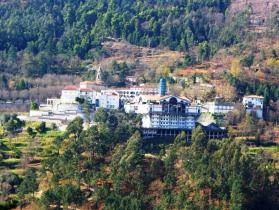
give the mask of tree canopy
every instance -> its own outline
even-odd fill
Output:
[[[125,0],[107,0],[99,1],[95,0],[89,1],[77,0],[45,1],[41,0],[35,1],[29,0],[25,2],[14,0],[0,4],[0,34],[1,38],[0,45],[0,60],[4,65],[5,71],[14,73],[19,72],[28,76],[36,77],[48,73],[80,73],[83,69],[74,57],[96,59],[106,54],[101,44],[108,37],[122,38],[136,45],[154,47],[167,47],[173,50],[187,51],[194,46],[199,46],[199,60],[206,60],[215,52],[217,47],[228,46],[242,40],[245,30],[247,15],[240,14],[232,18],[227,18],[226,12],[231,0],[201,0],[197,1],[177,0],[173,1],[163,0],[146,1],[142,0],[135,1]],[[123,82],[123,77],[127,69],[125,65],[113,65],[114,70],[123,69],[119,72],[120,83]],[[26,84],[21,80],[17,88],[25,88]],[[21,65],[10,65],[16,61]]]

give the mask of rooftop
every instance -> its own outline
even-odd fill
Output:
[[[263,96],[253,95],[247,95],[249,96],[244,96],[244,98],[253,98],[264,99],[264,97]]]
[[[102,95],[106,95],[115,96],[119,96],[119,94],[117,92],[113,91],[102,91]]]
[[[197,123],[202,126],[202,128],[206,131],[226,131],[226,128],[221,127],[216,124],[216,123],[213,122],[208,124],[207,123],[203,124],[201,123]]]
[[[80,91],[83,92],[92,92],[97,91],[97,90],[90,88],[81,88]]]
[[[80,89],[76,86],[72,86],[74,85],[70,86],[67,86],[62,89],[65,90],[70,90],[75,91]]]
[[[184,97],[179,97],[171,95],[162,96],[160,95],[140,95],[143,97],[147,100],[150,101],[158,101],[166,99],[171,97],[175,97],[180,99],[190,101],[188,98]]]
[[[80,82],[80,84],[95,84],[95,82],[93,81],[82,81],[84,82]]]
[[[208,102],[204,103],[204,105],[208,105],[219,106],[234,106],[235,104],[231,102],[216,101],[212,101],[214,102]]]
[[[145,85],[143,86],[132,86],[124,87],[120,88],[122,87],[118,88],[114,88],[114,89],[119,91],[122,90],[127,90],[140,89],[144,90],[145,89],[158,89],[158,87],[156,86],[146,85],[148,86]]]

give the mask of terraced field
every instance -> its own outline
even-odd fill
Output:
[[[0,172],[13,172],[17,174],[21,174],[25,169],[29,167],[40,168],[41,166],[41,161],[46,157],[47,153],[51,151],[53,139],[61,133],[60,131],[50,130],[43,134],[38,134],[35,138],[31,138],[26,131],[26,127],[35,127],[37,123],[28,123],[22,133],[20,133],[15,136],[4,136],[3,129],[1,126],[0,131],[2,138],[0,138],[0,152],[2,160],[0,162]]]

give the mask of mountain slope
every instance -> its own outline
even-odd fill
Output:
[[[84,1],[80,0],[74,1],[69,0],[53,1],[42,1],[44,0],[33,1],[29,0],[24,2],[13,0],[0,5],[0,34],[1,38],[0,42],[1,60],[5,60],[6,57],[14,56],[17,52],[23,52],[35,56],[43,52],[53,55],[62,54],[70,56],[78,55],[82,59],[91,59],[95,60],[103,56],[104,52],[101,45],[105,38],[110,36],[126,40],[132,44],[151,47],[167,47],[173,50],[186,51],[202,42],[201,47],[207,47],[208,43],[212,50],[207,52],[203,57],[208,57],[217,48],[238,42],[240,37],[234,33],[235,31],[229,30],[230,26],[225,21],[225,11],[229,5],[229,0],[217,0],[183,1],[179,0],[171,1],[164,0],[148,1],[141,0],[137,1],[123,0],[105,1]],[[22,73],[27,71],[27,75],[31,76],[34,74],[27,69],[23,70],[21,66],[18,72]],[[6,71],[8,64],[4,62],[1,70]],[[45,73],[56,73],[55,70],[46,70]],[[240,32],[242,26],[238,26]]]
[[[231,4],[229,7],[230,14],[233,15],[241,11],[245,8],[249,8],[249,9],[251,13],[249,20],[251,28],[252,28],[259,32],[263,31],[271,27],[272,27],[272,20],[276,14],[276,13],[279,9],[279,0],[260,1],[258,0],[232,0]]]

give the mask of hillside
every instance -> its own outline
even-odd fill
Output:
[[[27,1],[23,4],[19,1],[12,1],[0,5],[1,25],[0,34],[2,38],[0,42],[0,67],[4,73],[19,73],[31,77],[37,77],[47,73],[73,73],[66,63],[60,66],[56,63],[61,59],[66,60],[70,57],[77,56],[82,59],[98,60],[107,55],[101,45],[107,37],[121,38],[135,45],[156,48],[168,48],[172,50],[185,51],[201,43],[213,45],[220,47],[238,42],[239,36],[227,38],[230,33],[234,33],[237,31],[230,31],[228,24],[225,24],[225,11],[229,4],[229,0],[215,0],[208,2],[206,0],[190,2],[172,1],[142,1],[138,3],[125,0],[120,3],[112,1],[77,1],[73,2],[65,0],[57,2],[41,1]],[[42,54],[49,60],[45,66],[40,66]],[[17,65],[11,65],[15,62],[10,58],[18,56]],[[82,73],[79,68],[74,73]]]
[[[90,64],[103,66],[111,76],[107,81],[108,85],[121,86],[125,85],[125,76],[136,76],[140,82],[155,82],[161,75],[170,76],[180,70],[202,69],[207,71],[205,79],[221,90],[223,84],[227,83],[223,76],[224,72],[230,70],[232,61],[236,59],[241,60],[250,55],[254,57],[251,68],[241,73],[249,79],[277,84],[277,68],[266,63],[274,62],[271,51],[278,53],[278,18],[276,19],[278,0],[266,2],[262,1],[217,0],[207,1],[141,1],[137,3],[129,1],[72,1],[64,0],[59,2],[47,1],[6,1],[0,5],[1,18],[0,23],[0,71],[1,99],[14,101],[18,99],[23,100],[34,99],[38,101],[44,100],[48,97],[56,97],[62,85],[74,84],[82,78],[90,78],[94,79],[94,75],[89,75],[86,67]],[[115,61],[119,63],[127,62],[129,70],[120,78],[111,71],[111,64]],[[74,75],[70,81],[60,74]],[[47,82],[53,80],[37,79],[38,78],[54,78],[54,82]],[[43,94],[36,94],[36,88],[40,88]],[[248,67],[243,66],[242,70]]]
[[[0,46],[0,66],[1,72],[12,77],[16,74],[29,78],[41,77],[45,74],[76,74],[81,75],[86,71],[83,67],[83,61],[99,64],[107,64],[114,60],[122,61],[126,60],[130,63],[134,63],[134,71],[142,75],[144,69],[159,70],[157,68],[174,67],[181,63],[181,58],[186,54],[195,54],[196,62],[201,63],[213,57],[218,51],[242,43],[247,39],[252,36],[251,32],[260,31],[265,31],[273,38],[279,37],[274,32],[276,25],[275,17],[278,5],[277,0],[267,2],[261,1],[218,0],[206,1],[141,1],[137,3],[129,1],[77,1],[73,2],[66,0],[57,2],[41,1],[5,1],[0,4],[0,11],[1,17],[0,24],[1,28],[0,33],[1,37]],[[114,40],[124,40],[119,43]]]
[[[230,209],[236,206],[240,209],[261,210],[277,209],[279,202],[277,194],[278,190],[278,169],[279,165],[278,146],[263,143],[258,147],[249,147],[249,140],[240,141],[228,139],[218,140],[208,140],[200,127],[193,131],[193,140],[191,145],[186,144],[183,134],[177,136],[173,144],[151,144],[147,141],[142,141],[137,130],[138,122],[133,116],[115,112],[106,112],[105,122],[83,130],[83,123],[81,118],[77,118],[68,125],[66,132],[57,131],[55,127],[39,123],[29,123],[24,126],[22,131],[9,138],[5,129],[8,122],[4,123],[0,135],[3,136],[0,147],[1,157],[0,164],[1,190],[2,190],[0,207],[9,208],[17,205],[20,210],[62,208],[87,210],[92,209],[113,209],[117,210],[128,209],[209,209],[213,208],[219,210]],[[118,124],[112,126],[106,118],[111,119],[117,119]],[[17,175],[24,175],[23,180]],[[99,114],[105,112],[100,109]]]
[[[245,8],[249,8],[251,12],[250,20],[251,28],[259,32],[261,32],[265,30],[271,26],[272,24],[271,20],[276,14],[279,8],[279,0],[271,0],[267,1],[261,0],[232,0],[231,4],[229,8],[230,13],[233,15],[241,11]]]
[[[111,39],[113,40],[103,42],[102,45],[103,49],[108,53],[108,56],[96,62],[95,65],[100,65],[104,66],[114,61],[122,62],[126,62],[131,65],[134,65],[132,70],[136,76],[141,76],[145,73],[149,71],[155,70],[158,74],[163,69],[167,67],[174,66],[178,63],[183,61],[184,53],[176,51],[172,51],[166,48],[162,49],[156,48],[144,47],[133,45],[123,40],[119,40]]]
[[[43,209],[106,210],[274,210],[279,210],[279,0],[58,0],[0,0],[0,209],[31,210]],[[159,87],[160,79],[160,95],[154,95],[155,90],[147,87]]]

